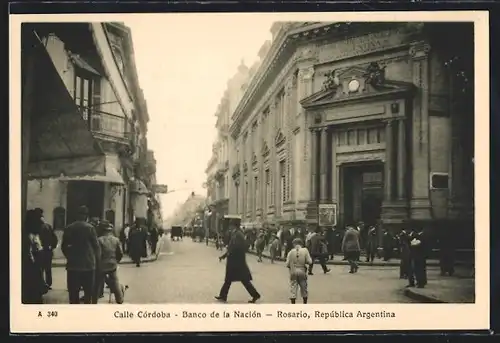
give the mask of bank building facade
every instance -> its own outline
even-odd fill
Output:
[[[430,225],[440,222],[468,223],[468,232],[473,234],[474,134],[473,69],[473,25],[448,23],[276,23],[272,28],[273,39],[255,74],[251,79],[230,120],[231,146],[229,160],[231,179],[229,186],[229,212],[242,214],[244,225],[259,227],[308,225],[339,226],[363,222],[369,225],[380,223],[389,230],[399,230],[409,220],[425,221]]]

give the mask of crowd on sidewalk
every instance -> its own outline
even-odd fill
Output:
[[[258,231],[254,229],[244,230],[248,248],[255,251],[259,262],[262,262],[263,253],[267,250],[272,264],[278,258],[286,259],[290,251],[295,248],[294,239],[300,239],[314,261],[319,262],[325,274],[329,272],[326,262],[331,259],[337,254],[343,254],[343,259],[348,261],[350,267],[349,274],[358,272],[362,252],[364,252],[364,257],[368,263],[373,263],[376,257],[388,261],[396,257],[400,258],[399,278],[408,280],[408,287],[424,288],[427,283],[426,266],[432,240],[422,226],[406,227],[396,235],[386,230],[380,230],[375,226],[365,226],[363,222],[357,225],[351,225],[342,230],[335,227],[324,229],[318,227],[314,230],[307,231],[302,228],[280,228],[276,231],[262,229]],[[450,242],[440,242],[440,264],[442,276],[452,276],[454,272],[454,250]],[[308,275],[312,275],[313,263],[308,266]]]
[[[52,262],[54,249],[60,244],[62,252],[66,260],[67,284],[68,298],[70,304],[97,304],[99,299],[104,296],[104,286],[108,287],[114,296],[117,303],[123,303],[125,290],[129,287],[120,283],[118,275],[118,266],[125,253],[129,255],[138,268],[141,264],[141,259],[148,257],[148,244],[151,248],[151,252],[155,255],[157,242],[163,231],[155,227],[148,229],[147,221],[143,218],[137,218],[133,225],[127,225],[117,233],[109,221],[89,217],[87,206],[81,206],[78,210],[78,219],[65,228],[60,243],[51,226],[44,221],[43,210],[38,208],[27,212],[24,224],[23,236],[22,285],[22,301],[26,304],[38,304],[43,303],[43,297],[52,287]],[[84,297],[79,297],[82,290]]]

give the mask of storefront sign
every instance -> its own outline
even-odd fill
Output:
[[[319,225],[322,226],[333,226],[337,224],[337,208],[336,204],[320,204],[319,207]]]
[[[168,193],[168,186],[166,185],[156,184],[158,185],[153,185],[153,189],[154,193],[159,194],[164,194]]]

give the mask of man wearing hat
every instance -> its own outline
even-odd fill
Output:
[[[115,299],[118,304],[124,303],[124,288],[120,283],[117,274],[118,264],[121,260],[123,256],[120,240],[113,234],[113,225],[106,220],[100,222],[101,226],[102,234],[98,239],[101,254],[99,263],[96,274],[96,280],[95,299],[102,297],[105,282],[106,280],[111,292],[115,295]]]
[[[85,205],[78,208],[78,215],[77,220],[68,226],[64,231],[61,247],[63,253],[66,258],[67,284],[70,304],[80,304],[79,294],[80,288],[83,288],[84,294],[84,304],[97,303],[97,299],[93,296],[95,291],[95,275],[101,254],[96,232],[94,227],[88,221],[88,209]]]

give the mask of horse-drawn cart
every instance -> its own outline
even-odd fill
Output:
[[[172,226],[171,233],[171,240],[174,241],[182,240],[183,236],[183,233],[182,226]]]

